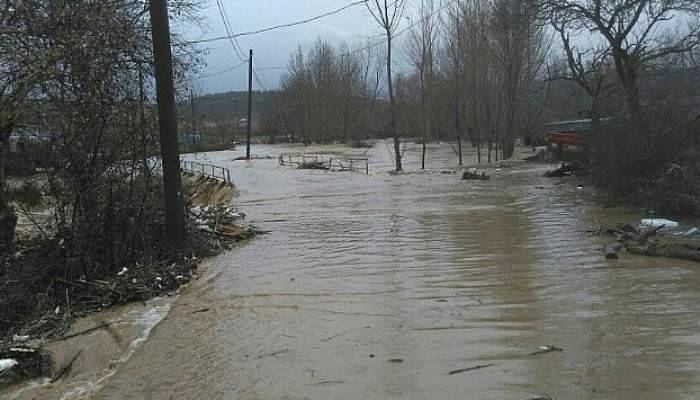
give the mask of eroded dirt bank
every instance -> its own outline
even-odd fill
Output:
[[[368,152],[371,162],[369,175],[279,168],[276,160],[230,161],[237,155],[229,151],[205,155],[213,163],[231,167],[240,193],[232,202],[247,212],[251,221],[273,233],[212,260],[199,280],[192,283],[129,359],[115,366],[113,374],[83,394],[92,399],[456,399],[525,399],[544,394],[560,399],[694,399],[700,391],[700,343],[698,320],[700,302],[700,268],[692,262],[630,256],[617,260],[604,260],[598,241],[585,231],[607,214],[594,205],[587,190],[540,177],[546,167],[516,164],[511,168],[489,169],[490,181],[459,181],[459,176],[440,172],[453,166],[456,158],[448,146],[428,149],[431,172],[389,176],[391,150],[381,142]],[[43,398],[62,398],[67,393],[44,385]],[[418,146],[407,148],[410,170],[418,159]],[[260,156],[286,150],[260,146]],[[540,346],[550,345],[564,350],[538,353]],[[20,398],[31,398],[36,389],[25,392]]]

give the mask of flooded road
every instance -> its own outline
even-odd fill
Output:
[[[239,154],[226,152],[197,155],[197,160],[230,167],[240,193],[232,202],[247,213],[250,220],[272,232],[212,260],[203,270],[201,279],[188,288],[138,351],[89,396],[94,399],[527,399],[545,393],[556,399],[698,399],[700,395],[700,265],[687,262],[628,256],[620,260],[605,260],[594,237],[585,232],[599,219],[613,218],[595,206],[586,190],[541,177],[545,167],[522,164],[500,170],[490,168],[491,181],[459,181],[459,176],[439,172],[456,166],[456,158],[450,146],[431,146],[427,163],[434,171],[391,176],[390,146],[381,142],[369,150],[370,174],[300,170],[277,166],[277,160],[230,161]],[[419,146],[408,146],[406,170],[418,171]],[[277,156],[283,147],[255,146],[254,154]],[[565,351],[531,355],[544,345],[555,345]],[[482,368],[449,374],[454,371],[478,366]],[[345,149],[355,155],[365,150]]]

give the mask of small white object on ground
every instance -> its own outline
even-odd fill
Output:
[[[127,271],[128,273],[128,268],[124,267],[123,266],[122,270],[121,270],[116,274],[119,276],[120,276],[126,273]]]
[[[10,352],[29,353],[34,353],[35,351],[36,350],[32,348],[14,347],[12,348],[10,348]]]
[[[10,369],[17,365],[18,363],[16,360],[12,359],[0,359],[0,372],[2,372]]]
[[[655,218],[653,219],[642,219],[641,224],[648,227],[654,228],[658,228],[662,226],[666,229],[673,229],[678,227],[678,222],[673,221],[665,219]]]
[[[689,237],[697,235],[700,235],[700,229],[699,229],[696,227],[695,227],[682,234],[686,237]]]
[[[13,337],[13,341],[18,342],[24,342],[30,339],[28,335],[14,335]]]

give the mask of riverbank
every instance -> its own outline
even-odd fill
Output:
[[[0,359],[16,365],[0,371],[0,386],[39,376],[48,376],[55,380],[65,374],[52,355],[46,351],[46,346],[76,336],[96,330],[111,330],[110,323],[101,324],[81,333],[75,333],[74,321],[104,310],[134,302],[144,302],[154,298],[174,295],[181,285],[186,284],[194,277],[201,260],[231,248],[233,242],[249,239],[262,232],[251,225],[240,223],[244,215],[226,205],[234,194],[232,185],[187,175],[183,177],[183,186],[189,195],[189,202],[192,206],[188,221],[188,239],[184,248],[154,251],[146,258],[140,257],[133,263],[124,264],[115,274],[93,276],[66,274],[61,271],[80,269],[79,260],[66,260],[53,250],[56,244],[46,244],[45,239],[32,234],[28,231],[22,234],[12,250],[0,254],[0,303],[4,311],[0,325]]]

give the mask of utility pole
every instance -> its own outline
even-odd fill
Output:
[[[249,55],[249,71],[248,94],[248,99],[247,122],[247,132],[246,155],[246,159],[250,161],[250,149],[252,130],[252,92],[253,70],[253,51],[251,48]]]
[[[191,88],[190,90],[191,111],[191,116],[192,134],[194,135],[196,132],[196,120],[195,107],[193,90]]]
[[[184,211],[181,193],[181,182],[176,113],[174,91],[170,34],[168,15],[167,0],[150,0],[150,16],[152,31],[157,102],[164,190],[164,203],[165,209],[167,237],[171,245],[175,247],[181,247],[185,238]]]

